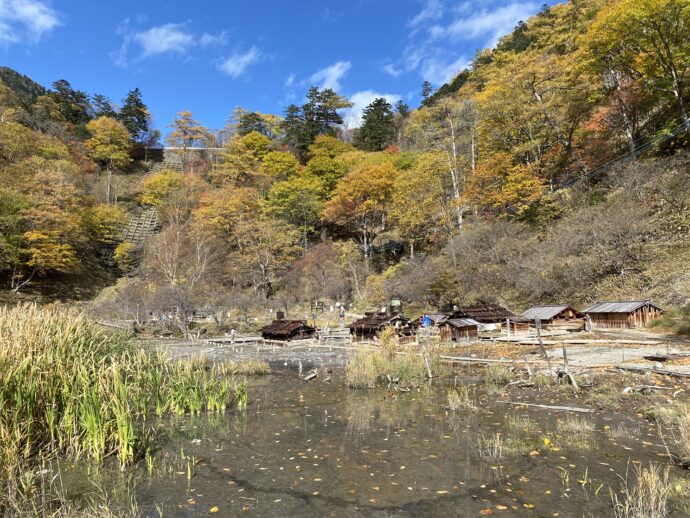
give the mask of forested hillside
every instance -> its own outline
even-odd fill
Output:
[[[348,302],[363,310],[397,297],[413,307],[439,307],[480,300],[504,302],[518,309],[536,302],[584,303],[601,298],[651,297],[671,306],[687,305],[690,286],[686,265],[690,255],[690,134],[687,104],[690,100],[690,5],[684,0],[584,0],[547,7],[500,40],[495,49],[479,51],[469,67],[435,93],[427,83],[418,109],[377,99],[365,109],[361,127],[352,134],[342,130],[342,112],[351,102],[331,89],[310,88],[303,101],[274,116],[237,107],[227,127],[212,132],[185,110],[168,126],[166,160],[149,151],[160,141],[138,89],[132,90],[119,107],[103,97],[73,90],[68,81],[58,81],[46,92],[19,75],[3,72],[0,88],[0,279],[8,291],[56,295],[56,281],[64,298],[94,296],[94,289],[71,291],[80,273],[102,277],[103,283],[88,283],[91,289],[121,278],[99,298],[99,307],[120,316],[175,307],[184,331],[188,314],[201,308],[221,317],[229,307],[245,312],[270,307],[292,308],[317,300]],[[141,247],[124,240],[123,231],[130,216],[154,208],[161,230]],[[218,154],[200,148],[223,148]]]

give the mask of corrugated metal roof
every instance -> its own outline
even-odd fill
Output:
[[[469,327],[478,326],[479,324],[478,322],[472,319],[466,318],[462,319],[451,319],[446,322],[455,327]]]
[[[648,300],[643,300],[641,301],[629,301],[607,302],[600,302],[595,304],[584,310],[584,313],[631,313],[644,306],[649,305],[661,310],[661,308],[655,304],[652,303]]]
[[[523,312],[522,316],[531,320],[539,319],[542,320],[548,320],[553,318],[562,312],[569,308],[567,305],[544,305],[542,306],[535,306],[530,308]]]

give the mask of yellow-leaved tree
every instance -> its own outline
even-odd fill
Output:
[[[118,121],[110,117],[103,116],[89,122],[86,127],[92,136],[85,142],[91,158],[105,167],[107,175],[107,181],[105,198],[107,203],[111,203],[112,175],[113,169],[127,166],[132,160],[130,155],[131,149],[130,135],[126,127]]]
[[[611,68],[624,72],[652,91],[659,93],[675,105],[681,122],[690,125],[690,120],[686,106],[688,86],[690,79],[690,3],[686,0],[617,0],[611,2],[595,20],[584,40],[588,49],[597,59],[608,62]]]
[[[385,229],[387,223],[386,219],[389,211],[393,186],[397,172],[394,166],[390,162],[372,165],[364,164],[351,171],[339,182],[335,191],[325,207],[324,215],[327,220],[356,232],[363,248],[366,260],[370,257],[372,242],[379,229]]]
[[[414,257],[416,244],[426,241],[431,241],[446,227],[452,229],[453,217],[451,213],[453,209],[444,193],[444,180],[447,169],[447,163],[444,156],[439,153],[426,153],[417,157],[415,165],[399,172],[394,181],[392,195],[391,215],[402,237],[408,241],[410,248],[410,256]]]
[[[512,156],[505,152],[499,152],[485,158],[477,167],[475,173],[471,178],[465,191],[464,197],[467,203],[476,207],[481,212],[501,218],[524,218],[546,191],[545,183],[524,164],[516,164]]]

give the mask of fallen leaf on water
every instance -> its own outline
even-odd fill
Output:
[[[482,509],[481,511],[480,509],[480,514],[483,515],[489,515],[493,514],[493,510],[491,509]]]
[[[500,505],[496,505],[496,509],[501,510],[506,510],[509,508],[506,506],[502,505],[498,504]]]
[[[192,505],[195,504],[196,504],[196,500],[192,498],[191,498],[187,500],[187,503]]]
[[[448,491],[444,490],[440,490],[435,492],[438,494],[448,494]]]
[[[219,507],[215,506],[213,508],[212,506],[209,510],[210,513],[218,513],[219,511]]]
[[[533,509],[536,507],[532,504],[525,503],[524,505],[523,503],[523,507],[525,507],[527,509]]]

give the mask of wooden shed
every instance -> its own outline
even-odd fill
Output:
[[[441,323],[439,324],[441,341],[465,342],[473,341],[478,339],[478,331],[479,323],[474,320],[466,318],[452,319],[446,319]]]
[[[453,319],[471,319],[475,321],[479,324],[480,329],[493,325],[511,333],[529,330],[529,320],[523,316],[518,316],[503,306],[496,304],[481,304],[477,305],[456,307],[450,317]],[[509,325],[509,330],[505,328]]]
[[[664,311],[660,307],[648,300],[643,300],[639,301],[598,302],[582,312],[591,319],[592,329],[615,328],[633,328],[644,327],[652,321],[662,316]]]
[[[387,327],[394,327],[398,335],[408,335],[410,327],[407,320],[402,315],[395,313],[375,313],[366,313],[364,317],[354,322],[348,326],[354,342],[369,340],[373,340],[378,336],[381,331]]]
[[[543,305],[530,308],[523,312],[522,316],[529,319],[530,323],[535,323],[538,319],[542,325],[550,329],[558,329],[574,331],[579,331],[584,330],[585,326],[584,314],[568,305]]]
[[[271,340],[289,341],[293,339],[304,339],[313,337],[316,331],[314,327],[309,326],[305,320],[274,320],[272,323],[265,326],[260,330],[261,335],[264,339]]]

